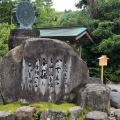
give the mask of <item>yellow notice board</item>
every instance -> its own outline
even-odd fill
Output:
[[[105,56],[107,55],[102,55],[99,59],[98,57],[99,61],[99,66],[107,66],[107,60],[110,59]]]

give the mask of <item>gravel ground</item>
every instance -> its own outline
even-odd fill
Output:
[[[118,109],[111,107],[110,111],[111,111],[110,117],[109,115],[110,120],[116,120],[114,113],[114,112],[118,110]],[[120,93],[120,84],[108,84],[106,85],[113,89],[117,89]]]
[[[120,84],[107,84],[107,86],[109,86],[111,88],[118,89],[116,90],[120,91]]]

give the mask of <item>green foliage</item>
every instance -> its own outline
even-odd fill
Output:
[[[87,27],[89,22],[89,21],[90,20],[86,19],[88,14],[86,11],[87,10],[77,11],[66,10],[63,12],[58,13],[57,18],[57,25],[60,26],[79,26],[77,25],[82,26],[83,26],[83,25]]]
[[[36,17],[34,27],[52,27],[56,26],[56,12],[53,10],[55,9],[49,8],[49,11],[48,9],[46,10],[42,8],[38,8],[37,10],[36,8],[36,13],[38,17]]]
[[[109,62],[109,65],[107,70],[106,71],[106,76],[109,76],[107,77],[115,82],[120,82],[120,67],[119,63],[120,57],[119,50],[120,52],[120,35],[118,35],[114,34],[114,35],[108,38],[109,39],[104,39],[99,45],[99,49],[97,50],[104,52],[102,53],[107,54],[110,59],[108,62]]]
[[[72,120],[69,114],[68,116],[67,114],[66,119],[67,120]]]
[[[100,15],[100,17],[104,20],[109,20],[113,21],[115,19],[120,17],[120,13],[119,15],[120,11],[120,0],[99,0],[99,9],[101,17]]]
[[[90,76],[94,77],[98,77],[99,79],[100,75],[100,68],[98,67],[91,67],[89,68]]]
[[[45,1],[41,0],[34,0],[36,1],[32,3],[34,7],[35,11],[36,18],[35,21],[34,28],[39,27],[51,27],[56,26],[56,18],[57,12],[54,12],[56,11],[52,8],[51,8],[53,4],[52,1],[53,0],[43,0]]]
[[[114,34],[114,35],[108,38],[109,39],[104,39],[99,45],[99,51],[104,51],[105,54],[111,54],[111,57],[114,57],[115,53],[120,50],[120,35],[118,35]],[[119,58],[119,55],[118,56]]]
[[[87,113],[92,111],[90,109],[86,107],[86,108],[83,109],[83,114],[76,119],[77,120],[84,120]]]
[[[55,104],[56,103],[46,102],[42,102],[38,103],[34,103],[28,105],[30,106],[33,106],[37,108],[37,113],[40,113],[48,109],[57,109],[63,111],[63,110],[67,113],[68,113],[68,109],[71,107],[75,106],[75,104],[69,103]]]
[[[100,67],[98,66],[98,62],[97,58],[104,54],[108,56],[109,58],[107,67],[105,67],[105,71],[104,75],[109,79],[115,82],[120,82],[120,71],[119,73],[120,68],[119,61],[120,57],[119,53],[120,49],[120,36],[119,38],[120,32],[120,0],[98,0],[98,9],[100,13],[99,19],[91,19],[87,27],[89,28],[92,34],[94,41],[94,45],[91,43],[84,43],[83,48],[83,52],[82,57],[87,63],[89,68],[90,74],[90,76],[94,76],[96,77],[100,76]],[[89,11],[88,12],[89,14]]]
[[[77,19],[75,18],[79,16],[79,12],[75,11],[73,11],[69,10],[69,11],[62,12],[58,14],[58,20],[57,18],[58,26],[66,26],[77,25]]]
[[[0,58],[2,58],[8,51],[8,39],[10,32],[11,29],[15,27],[14,25],[8,25],[7,23],[4,23],[0,24]]]
[[[13,6],[16,2],[16,0],[12,1],[13,0],[0,0],[0,23],[6,23],[11,24],[12,22],[12,10]]]
[[[113,34],[112,32],[114,25],[113,27],[113,22],[109,21],[101,21],[103,22],[99,22],[98,27],[92,32],[93,36],[97,39],[102,39],[100,38],[105,39],[109,37]]]
[[[85,7],[84,8],[89,4],[87,4],[87,0],[80,0],[76,5],[76,7],[81,8]]]

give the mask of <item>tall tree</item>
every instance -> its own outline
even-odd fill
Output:
[[[93,76],[98,76],[98,75],[100,72],[98,67],[98,63],[97,58],[101,56],[103,54],[105,54],[110,58],[108,62],[109,63],[106,69],[105,70],[105,75],[111,80],[116,82],[120,82],[120,67],[119,62],[118,64],[120,58],[118,54],[120,54],[120,46],[119,48],[120,42],[119,44],[120,38],[120,13],[120,0],[98,0],[98,5],[97,5],[99,13],[99,17],[96,19],[91,19],[89,26],[90,29],[94,39],[94,45],[91,45],[87,43],[86,44],[83,51],[84,51],[83,58],[86,59],[87,62],[90,69],[90,74]],[[89,6],[90,8],[89,4],[85,4]]]
[[[79,24],[77,24],[78,20],[77,22],[78,19],[75,19],[79,16],[79,12],[78,11],[74,11],[68,10],[69,11],[66,10],[63,12],[58,13],[57,18],[58,26],[71,26],[75,25],[74,26]]]
[[[92,18],[97,19],[95,18],[99,18],[99,13],[98,4],[98,0],[80,0],[76,5],[76,7],[81,8],[87,9],[89,12]]]

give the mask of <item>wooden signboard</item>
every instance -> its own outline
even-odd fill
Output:
[[[98,58],[99,60],[99,66],[107,66],[107,60],[110,59],[105,56],[107,55],[102,55],[102,57]]]
[[[103,66],[107,66],[107,60],[110,59],[105,56],[107,55],[102,55],[99,59],[98,57],[99,61],[99,66],[101,66],[101,75],[102,85],[103,83]]]

